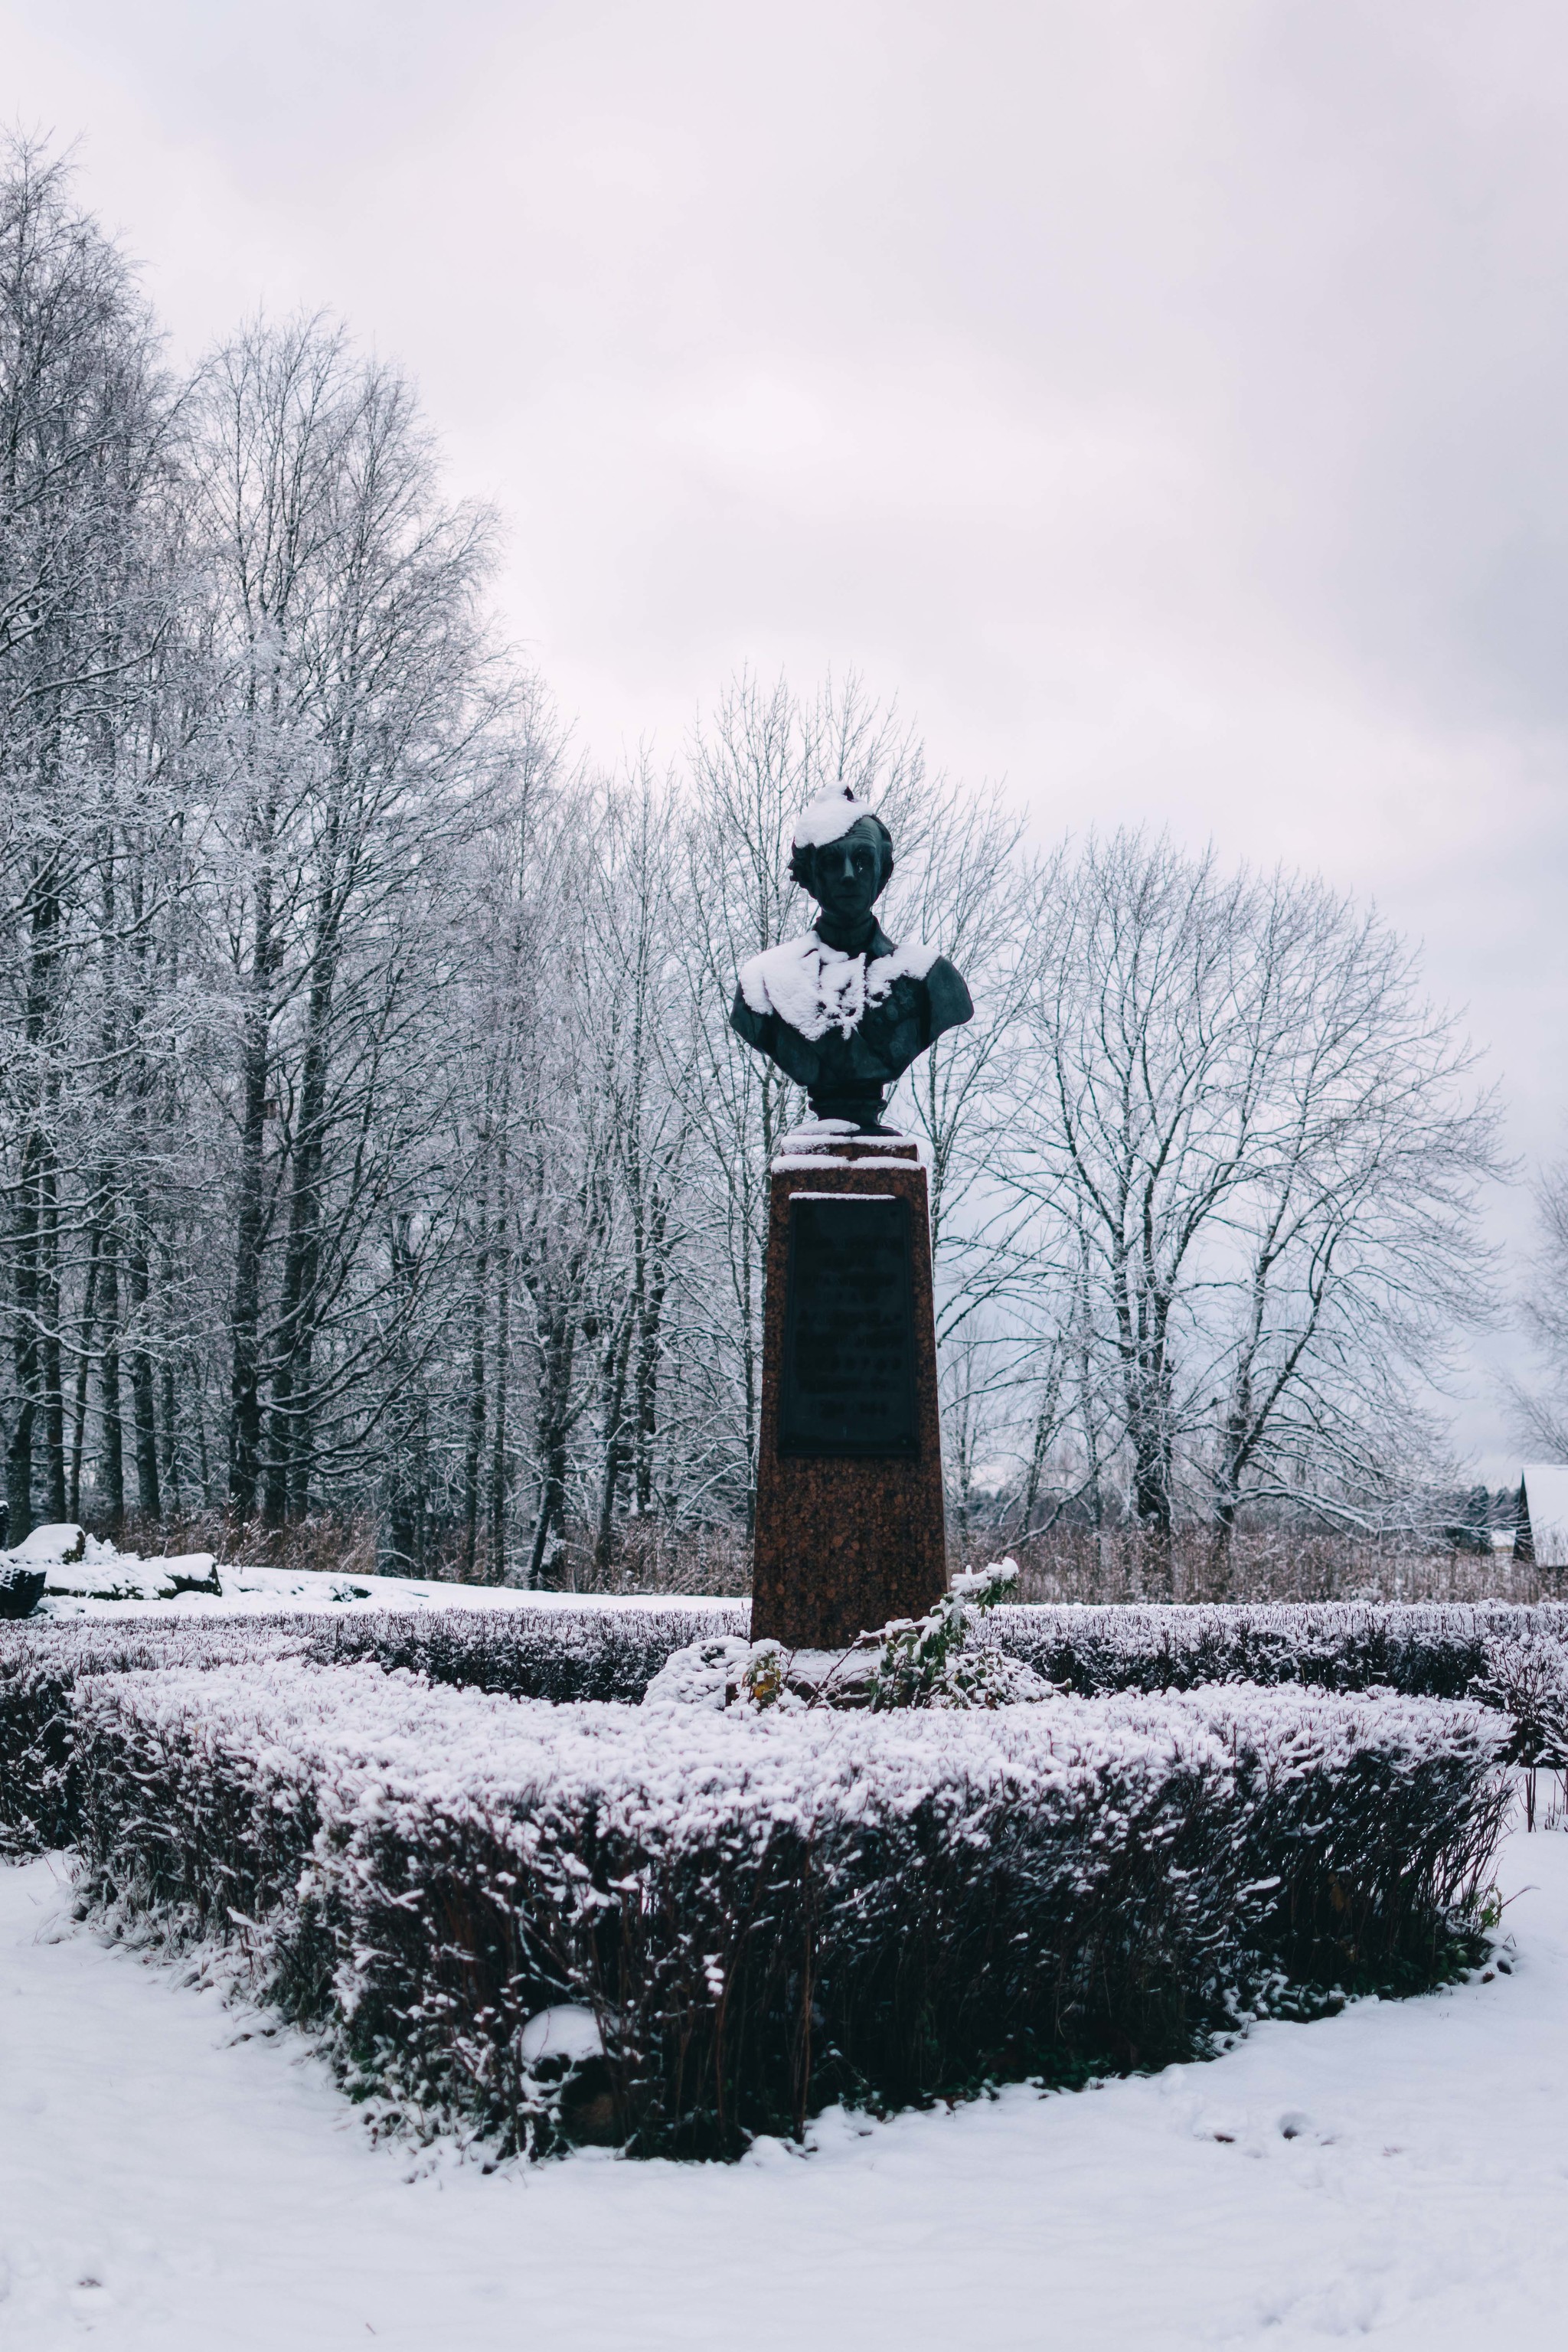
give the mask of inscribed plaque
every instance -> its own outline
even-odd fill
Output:
[[[839,1193],[794,1196],[791,1205],[778,1449],[784,1455],[916,1457],[919,1452],[908,1204],[901,1196]]]

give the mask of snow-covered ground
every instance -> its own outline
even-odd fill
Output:
[[[732,1611],[736,1603],[704,1595],[609,1596],[544,1592],[436,1580],[279,1570],[216,1560],[212,1553],[164,1556],[128,1554],[71,1524],[39,1528],[12,1550],[0,1552],[0,1566],[40,1570],[47,1579],[37,1617],[166,1615],[171,1609],[200,1616],[321,1610],[333,1613],[391,1610],[483,1609],[510,1611],[644,1607],[654,1610]]]
[[[0,1870],[0,2337],[11,2352],[95,2342],[174,2352],[340,2352],[373,2343],[413,2352],[569,2346],[572,2352],[889,2352],[984,2346],[987,2352],[1176,2352],[1188,2346],[1306,2346],[1364,2336],[1400,2352],[1548,2352],[1568,2336],[1568,1835],[1515,1836],[1503,1858],[1514,1972],[1409,2003],[1365,2003],[1313,2026],[1268,2025],[1223,2060],[1066,2096],[1012,2090],[994,2103],[873,2126],[826,2117],[809,2158],[767,2145],[737,2168],[639,2165],[588,2154],[531,2171],[441,2165],[418,2177],[408,2150],[372,2147],[315,2059],[165,1971],[63,1926],[58,1862]]]
[[[226,1564],[205,1571],[222,1586],[218,1592],[190,1589],[170,1592],[162,1563],[138,1563],[138,1574],[148,1589],[135,1591],[128,1575],[118,1580],[127,1589],[110,1597],[68,1591],[67,1571],[52,1578],[37,1612],[39,1618],[92,1615],[119,1618],[178,1612],[200,1617],[319,1610],[337,1614],[378,1611],[483,1610],[509,1612],[624,1609],[732,1612],[739,1603],[721,1597],[665,1593],[633,1595],[537,1591],[426,1580],[285,1570]],[[211,1556],[195,1554],[192,1564],[199,1566]],[[169,1568],[184,1569],[187,1562],[171,1562]]]

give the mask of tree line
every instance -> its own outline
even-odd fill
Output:
[[[769,1157],[805,1104],[726,1024],[737,965],[810,919],[786,869],[790,825],[805,800],[846,782],[884,815],[898,850],[884,927],[937,942],[968,977],[978,1017],[919,1064],[894,1105],[931,1161],[950,1491],[960,1539],[1131,1524],[1159,1548],[1177,1527],[1289,1513],[1365,1533],[1431,1521],[1448,1479],[1430,1385],[1456,1330],[1488,1306],[1474,1198],[1496,1167],[1495,1117],[1449,1019],[1425,1001],[1415,956],[1375,916],[1311,878],[1238,873],[1142,834],[1034,848],[1005,797],[931,772],[918,734],[853,678],[812,688],[733,678],[670,767],[597,768],[489,616],[496,519],[450,496],[410,382],[323,320],[249,323],[186,374],[172,369],[133,274],[46,152],[14,145],[0,183],[0,1401],[10,1541],[42,1519],[156,1533],[221,1519],[233,1544],[353,1526],[384,1570],[550,1581],[742,1573],[760,1402],[761,1288]]]

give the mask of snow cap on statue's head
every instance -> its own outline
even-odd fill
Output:
[[[847,785],[812,800],[801,812],[794,829],[793,845],[797,849],[823,846],[845,835],[861,817],[874,815],[868,805],[856,798],[850,787]]]
[[[885,822],[868,804],[856,797],[849,787],[845,786],[812,800],[802,811],[794,829],[790,863],[791,877],[813,895],[816,895],[814,861],[818,851],[848,835],[856,825],[864,823],[874,829],[879,845],[880,873],[878,896],[892,875],[894,862],[891,837]]]

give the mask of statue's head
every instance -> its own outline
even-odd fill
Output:
[[[840,923],[854,923],[867,917],[892,875],[894,862],[891,838],[886,824],[847,790],[811,803],[803,812],[795,830],[790,866],[793,878],[810,893],[826,913]]]

